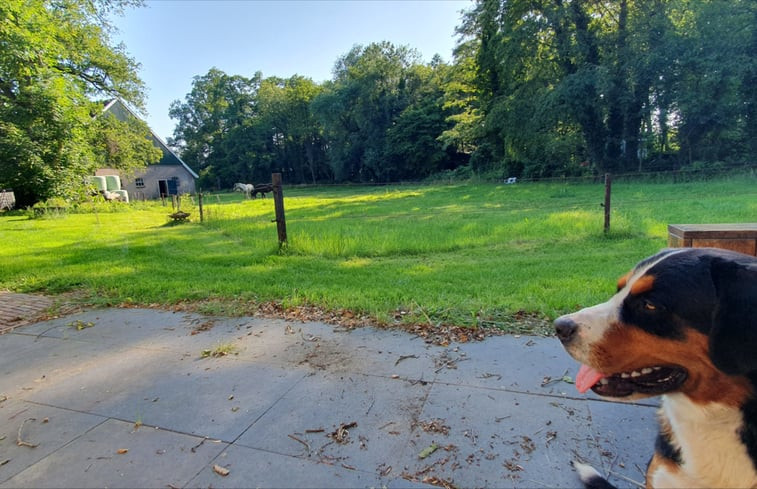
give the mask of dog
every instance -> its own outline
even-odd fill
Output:
[[[646,472],[646,488],[757,487],[757,258],[739,253],[713,248],[679,248],[664,250],[642,261],[618,281],[616,294],[606,302],[557,318],[554,323],[556,334],[568,353],[582,365],[575,379],[577,389],[582,393],[590,389],[602,397],[614,400],[632,400],[661,395],[658,438]],[[596,470],[587,465],[575,463],[578,475],[586,487],[613,487]]]

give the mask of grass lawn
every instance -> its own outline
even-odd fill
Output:
[[[279,251],[272,199],[243,200],[241,193],[206,196],[206,222],[200,224],[196,206],[186,198],[181,209],[192,213],[192,222],[174,225],[167,216],[172,210],[155,203],[111,204],[33,219],[21,212],[0,214],[0,288],[21,292],[41,291],[54,294],[75,290],[89,303],[169,306],[188,303],[203,313],[246,314],[271,301],[283,307],[311,306],[334,311],[349,310],[381,322],[406,321],[465,325],[484,324],[511,328],[525,315],[547,319],[605,299],[614,291],[616,280],[640,259],[666,246],[668,223],[751,222],[757,214],[756,177],[746,176],[694,183],[613,183],[611,233],[603,234],[603,184],[547,183],[421,186],[284,188],[289,246]]]

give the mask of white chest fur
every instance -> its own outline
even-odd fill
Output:
[[[652,476],[652,483],[654,487],[674,486],[679,487],[728,487],[732,488],[757,487],[757,472],[740,437],[740,433],[743,423],[742,413],[739,409],[716,403],[702,405],[694,403],[687,397],[679,393],[663,396],[662,410],[669,421],[673,432],[674,446],[680,449],[682,461],[681,472],[674,474],[662,470]]]

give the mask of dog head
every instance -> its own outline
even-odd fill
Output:
[[[629,400],[679,391],[693,398],[705,401],[725,394],[724,385],[734,385],[733,376],[742,376],[736,383],[747,385],[746,377],[757,372],[757,259],[740,253],[708,248],[666,249],[642,261],[618,281],[616,294],[604,303],[562,316],[555,321],[556,332],[568,353],[583,365],[576,378],[576,386],[582,393],[590,388],[600,396]]]

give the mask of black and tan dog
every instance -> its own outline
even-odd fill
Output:
[[[559,318],[555,322],[556,332],[568,353],[582,364],[576,379],[576,387],[582,392],[591,389],[600,396],[617,400],[629,400],[662,395],[659,413],[660,431],[646,474],[646,487],[714,488],[757,487],[757,258],[725,250],[684,248],[665,250],[642,261],[618,282],[617,293],[606,302]],[[576,463],[580,478],[589,487],[611,487],[593,468]]]

